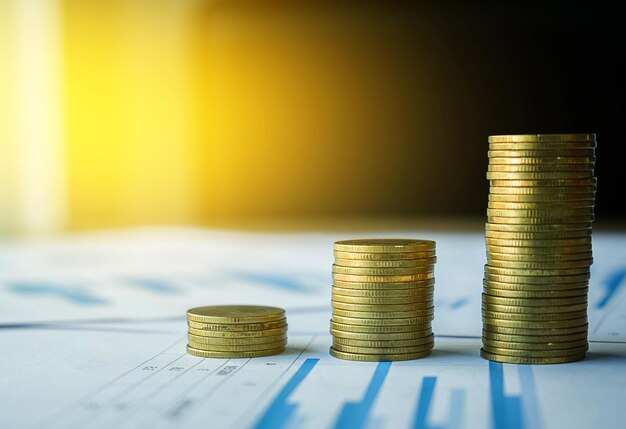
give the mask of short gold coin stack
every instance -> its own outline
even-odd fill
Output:
[[[219,305],[193,308],[187,311],[188,329],[188,341],[187,352],[192,355],[207,358],[249,358],[273,355],[283,352],[287,343],[287,324],[284,309],[275,307],[236,305]]]
[[[487,178],[490,182],[486,229],[487,260],[482,298],[483,342],[481,356],[490,360],[509,363],[534,364],[564,363],[583,359],[588,348],[587,297],[592,260],[592,227],[596,186],[594,172],[596,140],[594,134],[540,134],[536,135],[506,135],[489,137],[489,164]]]
[[[431,325],[434,315],[433,299],[434,287],[434,270],[436,259],[435,242],[426,240],[394,239],[363,239],[339,241],[334,244],[335,263],[333,269],[332,304],[333,311],[330,329],[333,339],[330,354],[337,358],[358,361],[396,361],[422,358],[429,355],[434,345],[434,338]]]

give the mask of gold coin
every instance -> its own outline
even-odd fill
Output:
[[[349,310],[338,308],[334,308],[332,313],[334,320],[338,317],[350,317],[360,319],[375,319],[377,320],[411,318],[423,323],[432,321],[434,318],[433,314],[428,314],[428,311],[415,310],[409,311],[387,311],[383,312],[377,311],[363,311]]]
[[[201,350],[224,352],[256,351],[259,350],[275,349],[285,347],[287,343],[287,339],[261,344],[233,345],[228,345],[208,344],[204,342],[189,339],[188,344],[191,347]]]
[[[432,302],[422,309],[389,311],[365,310],[361,311],[342,308],[333,307],[333,316],[340,316],[357,318],[378,319],[414,318],[419,318],[424,321],[432,321],[433,317]]]
[[[563,172],[570,171],[593,171],[596,163],[590,162],[588,163],[553,164],[492,164],[488,165],[488,171],[491,172],[516,173],[526,173],[549,172],[555,172],[559,171]]]
[[[347,289],[360,290],[410,290],[424,288],[432,288],[435,283],[434,277],[430,279],[396,283],[390,282],[363,282],[343,281],[333,277],[333,286]]]
[[[594,207],[575,207],[565,209],[561,208],[549,209],[523,209],[518,210],[498,209],[487,208],[487,215],[489,219],[505,219],[500,223],[537,224],[550,224],[555,222],[559,222],[559,219],[564,219],[563,223],[578,223],[578,220],[582,220],[587,223],[594,221]]]
[[[569,262],[574,263],[577,261],[588,260],[592,259],[593,252],[573,253],[560,253],[544,255],[518,254],[491,252],[487,252],[487,260],[489,265],[496,266],[490,262],[494,261],[507,262],[524,262],[539,263],[562,262]]]
[[[586,302],[578,304],[551,306],[521,306],[509,305],[491,304],[483,302],[481,308],[485,310],[493,312],[514,313],[536,314],[541,313],[560,313],[581,311],[587,309],[587,304]]]
[[[583,201],[589,203],[591,206],[595,201],[595,192],[591,192],[587,193],[552,194],[521,195],[523,194],[488,194],[488,201],[493,202],[500,202],[535,203],[544,202],[565,203],[577,201]]]
[[[394,260],[390,261],[376,260],[365,260],[343,259],[335,259],[335,266],[362,268],[396,268],[431,267],[436,261],[436,257],[429,258],[410,260]]]
[[[532,157],[499,157],[497,156],[489,158],[489,165],[540,165],[545,164],[556,165],[563,164],[565,165],[581,163],[587,164],[588,163],[595,163],[596,159],[595,155],[592,156],[586,155],[584,156],[554,156]]]
[[[595,193],[597,190],[597,185],[579,186],[553,187],[539,187],[535,186],[517,187],[510,187],[505,185],[503,186],[498,186],[490,185],[489,189],[490,195],[520,195],[535,196],[558,195],[571,195]]]
[[[360,297],[383,298],[399,298],[403,297],[411,299],[416,298],[420,298],[434,293],[434,289],[432,286],[410,289],[392,289],[388,290],[382,289],[368,290],[344,288],[333,286],[332,291],[335,294],[345,296]]]
[[[499,326],[488,324],[483,325],[483,331],[488,331],[494,333],[510,335],[535,336],[548,335],[572,335],[580,333],[588,333],[588,326],[587,322],[582,324],[570,327],[558,328],[532,328]]]
[[[203,330],[215,332],[231,332],[241,334],[254,331],[264,331],[269,329],[284,328],[286,329],[287,323],[285,318],[272,322],[255,323],[245,324],[230,324],[196,322],[192,320],[188,320],[189,327],[200,330]]]
[[[390,307],[396,307],[399,305],[408,305],[412,307],[421,307],[424,302],[432,302],[433,298],[433,294],[428,294],[420,296],[406,297],[357,297],[340,295],[334,292],[331,295],[332,302],[337,302],[351,304],[363,304],[372,306],[387,305]]]
[[[433,305],[432,295],[429,300],[402,304],[365,304],[349,303],[331,300],[332,309],[340,309],[352,311],[369,312],[389,312],[410,311],[414,311],[422,313],[429,314],[428,312]]]
[[[485,286],[482,292],[495,296],[510,298],[549,298],[547,299],[588,295],[588,287],[586,286],[577,289],[557,290],[538,291],[534,290],[513,290],[498,288],[494,288],[489,286]]]
[[[551,284],[556,289],[563,284],[563,288],[568,288],[567,284],[578,284],[584,282],[588,282],[590,278],[590,274],[566,276],[560,276],[556,277],[552,276],[516,276],[492,274],[486,273],[484,279],[485,280],[491,282],[495,282],[515,284],[536,285],[538,291],[541,287],[545,286],[545,290],[549,290]]]
[[[575,149],[571,150],[565,149],[555,149],[553,150],[548,149],[544,150],[488,150],[488,158],[535,158],[558,157],[592,157],[596,154],[594,149]]]
[[[586,237],[559,239],[503,239],[488,237],[484,238],[486,243],[493,246],[522,247],[564,247],[586,245],[591,244],[591,236],[584,236]]]
[[[487,244],[487,251],[492,254],[494,253],[515,254],[547,255],[572,254],[584,253],[592,251],[592,244],[578,246],[560,247],[525,247],[503,246],[496,246]]]
[[[528,187],[544,187],[548,188],[553,187],[575,187],[579,186],[586,187],[595,186],[598,181],[594,178],[583,178],[581,179],[564,179],[542,180],[490,180],[490,186],[495,188],[504,187],[519,187],[523,188]]]
[[[586,339],[568,342],[556,342],[534,343],[528,343],[510,342],[494,340],[489,338],[483,338],[482,341],[485,346],[496,348],[503,348],[513,350],[524,350],[529,351],[544,350],[548,351],[553,350],[570,350],[582,347],[588,344]]]
[[[574,347],[570,349],[548,350],[529,350],[509,349],[501,347],[492,347],[483,343],[483,351],[500,355],[522,357],[532,357],[536,358],[551,357],[559,357],[577,355],[586,352],[588,349],[588,345]]]
[[[287,330],[287,326],[279,328],[263,330],[242,331],[242,332],[233,331],[215,331],[200,329],[189,327],[188,332],[195,335],[223,339],[246,339],[265,338],[277,335],[286,334]]]
[[[584,224],[564,224],[560,223],[554,224],[525,225],[523,224],[509,224],[485,223],[485,229],[489,231],[516,232],[527,232],[535,233],[575,231],[586,230],[590,230],[592,227],[592,223],[591,222]]]
[[[407,347],[413,347],[434,343],[434,336],[431,335],[426,337],[413,339],[401,340],[360,340],[337,337],[333,337],[333,345],[347,346],[361,348],[384,348]],[[338,347],[339,350],[342,347]]]
[[[488,171],[485,177],[489,180],[550,180],[573,179],[586,179],[593,178],[594,174],[592,170],[569,170],[571,171],[549,172],[500,172]]]
[[[230,351],[221,352],[215,351],[209,351],[198,349],[188,345],[187,350],[188,353],[194,356],[205,358],[220,358],[224,359],[237,358],[249,358],[269,356],[279,354],[285,351],[285,347],[281,347],[276,349],[249,351],[240,351],[236,352]]]
[[[349,353],[383,354],[404,354],[425,352],[432,349],[434,345],[434,340],[429,343],[417,346],[407,347],[355,347],[336,343],[333,339],[333,349],[339,351]]]
[[[339,282],[374,283],[400,283],[413,282],[430,279],[434,278],[434,271],[430,272],[404,275],[361,275],[345,274],[333,273],[333,281],[335,285]]]
[[[488,223],[485,228],[486,244],[492,247],[538,247],[531,242],[545,242],[550,245],[539,247],[566,247],[570,246],[577,247],[582,246],[579,244],[572,244],[573,242],[569,240],[590,240],[592,235],[591,229],[583,227],[578,224],[562,224],[572,228],[559,230],[558,229],[540,228],[549,224],[526,225],[522,224],[507,224],[509,228],[501,227],[505,224],[496,224]],[[520,243],[523,244],[533,244],[533,246],[510,246],[509,243],[515,243],[520,240],[529,240],[529,243]],[[502,242],[504,244],[493,244],[494,240],[507,240]],[[568,240],[560,242],[556,241],[557,245],[550,244],[555,240]],[[588,245],[591,243],[586,241],[583,245]],[[512,253],[510,252],[494,252],[497,253]],[[584,253],[582,252],[566,252],[569,253]],[[535,229],[525,227],[536,227]],[[551,253],[548,249],[548,253]]]
[[[281,308],[265,306],[241,305],[218,305],[214,306],[209,306],[193,308],[187,311],[187,316],[188,320],[207,323],[223,323],[240,324],[260,323],[277,321],[285,318],[285,310]]]
[[[554,143],[562,144],[566,142],[570,145],[570,142],[584,142],[584,144],[591,144],[595,145],[596,136],[595,133],[571,133],[569,134],[525,134],[503,135],[493,135],[488,137],[488,142],[491,144],[504,143],[526,144],[527,143],[540,145],[548,145]]]
[[[522,210],[526,211],[531,210],[538,210],[543,211],[552,210],[556,210],[560,211],[565,210],[585,210],[591,212],[594,208],[594,202],[582,201],[557,202],[553,201],[549,202],[520,202],[522,203],[514,202],[498,202],[488,201],[488,209],[503,210],[509,211],[510,210]]]
[[[519,282],[499,281],[495,281],[487,279],[483,279],[483,285],[488,287],[491,289],[505,289],[515,291],[526,291],[528,292],[572,290],[579,290],[577,289],[588,287],[588,280],[570,283],[527,283]]]
[[[205,344],[209,346],[216,345],[220,345],[224,346],[231,345],[235,346],[240,345],[242,346],[254,344],[264,344],[281,341],[287,341],[287,336],[286,332],[274,335],[263,337],[228,338],[222,337],[209,337],[202,335],[194,334],[196,333],[190,331],[188,334],[189,341],[200,344]]]
[[[561,222],[564,224],[588,224],[594,221],[594,215],[578,216],[562,216],[554,215],[550,217],[533,218],[529,217],[504,217],[488,216],[487,221],[491,223],[512,224],[521,224],[532,225],[551,224],[557,222]]]
[[[512,240],[540,240],[561,239],[565,239],[586,237],[590,237],[592,233],[592,228],[566,231],[534,232],[523,232],[499,231],[486,228],[485,235],[490,238]]]
[[[366,362],[377,362],[400,361],[424,358],[431,354],[432,350],[428,350],[424,352],[403,354],[386,354],[382,355],[359,353],[347,353],[336,350],[331,347],[329,350],[330,355],[336,358],[346,360]]]
[[[553,364],[573,362],[583,360],[585,357],[585,353],[574,355],[558,357],[543,357],[539,358],[535,357],[518,357],[494,354],[481,349],[480,354],[482,358],[493,361],[514,364]]]
[[[578,275],[583,275],[589,273],[589,267],[585,267],[566,269],[511,269],[494,267],[487,265],[485,267],[485,273],[498,275],[519,276],[539,276],[544,277]]]
[[[341,338],[353,340],[368,341],[385,341],[408,340],[420,339],[432,336],[432,328],[416,331],[392,333],[374,333],[370,332],[368,333],[348,331],[344,330],[334,329],[332,323],[331,326],[330,333],[336,338]],[[349,330],[351,325],[342,325],[348,327]]]
[[[332,319],[335,323],[338,323],[350,325],[371,326],[387,327],[388,326],[414,326],[416,330],[420,330],[430,328],[430,323],[433,319],[433,315],[427,316],[386,318],[374,318],[358,316],[344,316],[333,312]],[[350,314],[354,314],[354,312],[344,312],[342,313]]]
[[[587,216],[591,217],[594,212],[594,207],[589,207],[587,208],[557,209],[520,209],[516,210],[512,209],[487,209],[487,215],[490,217],[503,217],[526,218],[538,218],[545,219],[574,216],[578,217]]]
[[[587,295],[564,298],[548,299],[550,298],[507,298],[488,295],[483,293],[481,297],[483,304],[510,306],[529,307],[562,306],[568,306],[588,303]]]
[[[412,335],[419,337],[429,335],[433,332],[429,323],[398,325],[372,326],[363,326],[351,324],[340,323],[331,319],[330,324],[331,330],[335,332],[335,335],[341,336],[352,335],[408,335],[413,339]],[[339,332],[343,333],[343,335],[336,334]]]
[[[582,340],[587,341],[588,334],[586,331],[567,335],[541,335],[537,336],[529,335],[511,335],[495,333],[483,330],[482,333],[483,337],[493,340],[500,341],[524,343],[551,343],[580,341]]]
[[[552,321],[576,319],[576,318],[585,317],[587,314],[586,310],[561,313],[529,313],[527,314],[523,312],[514,313],[496,312],[482,310],[482,316],[487,319],[504,320],[538,321]]]
[[[408,275],[430,273],[434,272],[434,267],[432,264],[407,268],[374,268],[352,267],[338,266],[333,263],[332,270],[333,274],[340,274],[376,276]]]
[[[566,328],[572,328],[579,327],[582,325],[587,325],[587,317],[582,318],[557,321],[523,321],[511,320],[491,319],[483,317],[483,328],[494,332],[513,333],[513,332],[494,331],[491,327],[514,328],[518,328],[526,330],[532,329],[535,330],[558,330]]]
[[[334,250],[334,257],[338,259],[357,260],[380,261],[418,260],[431,258],[436,256],[436,251],[434,250],[415,252],[385,253],[375,253],[353,252],[344,252]]]
[[[528,142],[524,143],[490,143],[488,149],[492,151],[531,151],[536,152],[544,150],[553,151],[566,150],[570,151],[575,150],[592,151],[596,149],[596,142]]]
[[[578,267],[588,267],[592,265],[594,259],[590,259],[584,260],[558,262],[522,262],[500,261],[492,261],[487,264],[491,267],[501,268],[530,270],[543,269],[572,269]]]
[[[435,242],[430,240],[404,239],[357,239],[353,240],[348,240],[338,241],[334,243],[334,251],[352,252],[377,253],[415,252],[430,251],[435,250]]]

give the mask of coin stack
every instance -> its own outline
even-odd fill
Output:
[[[207,358],[248,358],[274,355],[284,351],[287,341],[287,325],[284,309],[274,307],[237,305],[220,305],[193,308],[187,311],[188,329],[188,341],[187,352],[192,355]]]
[[[489,164],[487,178],[490,182],[486,229],[487,260],[482,298],[483,346],[480,355],[487,359],[507,363],[540,364],[572,362],[583,359],[588,348],[587,297],[592,259],[592,226],[596,185],[594,170],[596,141],[594,134],[541,134],[537,135],[506,135],[489,137]]]
[[[421,358],[429,355],[434,345],[431,323],[434,317],[433,296],[434,288],[435,242],[426,240],[392,239],[341,240],[334,244],[335,263],[333,269],[332,303],[333,313],[329,328],[334,340],[329,354],[337,358],[359,361],[395,361]]]

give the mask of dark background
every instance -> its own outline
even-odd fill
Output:
[[[597,181],[596,220],[612,220],[625,217],[622,201],[624,102],[626,8],[623,2],[465,2],[361,1],[339,2],[309,1],[226,1],[208,5],[197,12],[196,28],[207,29],[207,46],[199,46],[200,57],[220,58],[221,53],[241,52],[251,69],[227,89],[237,98],[262,101],[240,114],[251,118],[261,114],[266,127],[249,139],[230,139],[225,131],[219,143],[233,151],[250,154],[245,161],[245,192],[276,199],[262,208],[244,198],[223,212],[244,215],[428,215],[484,215],[487,201],[487,135],[498,134],[549,133],[597,133]],[[225,88],[224,78],[240,72],[230,59],[208,64],[200,73],[218,80],[197,89],[208,100],[217,88]],[[314,118],[316,123],[283,133],[285,119]],[[268,159],[289,152],[295,161],[268,168]],[[212,130],[221,125],[201,116],[197,121]],[[208,217],[221,214],[209,202],[204,210]],[[208,174],[201,185],[208,188],[216,181]],[[275,88],[280,83],[301,79],[291,87]],[[232,180],[225,179],[221,188],[227,190]],[[235,164],[227,170],[242,174]]]

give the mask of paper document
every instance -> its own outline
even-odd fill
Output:
[[[626,417],[626,235],[594,234],[594,265],[589,296],[590,350],[585,361],[559,365],[512,365],[489,362],[479,357],[481,328],[480,301],[485,250],[483,235],[434,233],[370,234],[431,239],[437,242],[435,301],[435,352],[427,359],[389,363],[362,363],[339,360],[328,356],[332,251],[332,242],[355,234],[260,234],[188,229],[161,229],[155,228],[81,235],[41,241],[8,241],[0,245],[0,334],[3,347],[0,356],[0,428],[174,428],[191,427],[232,428],[491,428],[495,429],[620,428]],[[186,308],[223,303],[279,305],[286,308],[289,326],[289,346],[284,354],[257,359],[201,359],[186,354]]]

